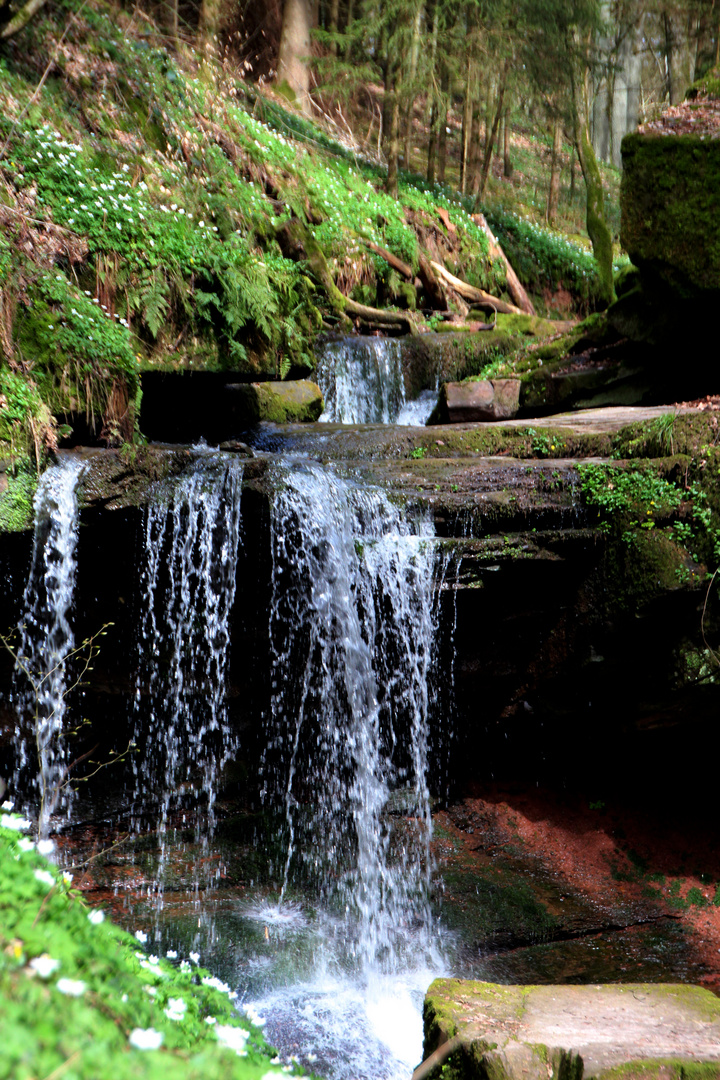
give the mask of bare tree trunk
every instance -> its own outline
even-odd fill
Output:
[[[331,0],[329,14],[329,24],[328,28],[331,34],[337,34],[339,18],[339,0]],[[337,41],[332,41],[330,47],[332,55],[337,56],[338,50]]]
[[[480,180],[476,199],[477,209],[484,195],[491,165],[493,147],[503,110],[504,98],[510,63],[509,55],[503,67],[499,87],[497,105],[492,126],[487,139]]]
[[[562,143],[562,127],[559,119],[555,118],[553,125],[553,140],[550,177],[546,217],[549,224],[553,224],[557,214],[559,201],[560,181],[560,155]]]
[[[437,101],[433,101],[430,124],[430,131],[427,156],[427,166],[426,179],[429,184],[434,184],[435,180],[437,136],[437,131],[439,107]]]
[[[276,83],[279,89],[289,91],[304,114],[310,115],[309,91],[310,35],[312,24],[312,11],[311,0],[285,0],[277,68]]]
[[[447,65],[443,64],[441,80],[441,91],[442,95],[439,112],[438,164],[438,181],[443,184],[445,180],[447,155],[447,135],[448,101],[450,81],[449,71]]]
[[[420,49],[421,25],[423,7],[420,3],[417,8],[413,24],[413,32],[407,83],[406,103],[403,112],[404,141],[403,154],[404,169],[409,169],[411,160],[413,127],[413,113],[415,94],[415,81],[417,77],[417,69]]]
[[[510,153],[510,133],[511,129],[510,118],[510,105],[506,104],[503,129],[503,173],[504,177],[509,179],[512,175],[513,171],[513,166]]]
[[[386,183],[386,190],[391,194],[397,197],[398,189],[399,153],[399,65],[395,62],[388,61],[386,70],[384,119],[388,127],[383,131],[385,146],[385,153],[388,164],[388,171]]]
[[[474,66],[472,59],[468,58],[467,66],[462,119],[462,141],[460,167],[460,189],[464,195],[467,189],[468,171],[470,160],[472,129],[473,102]]]

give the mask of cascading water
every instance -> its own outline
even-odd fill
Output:
[[[84,466],[77,460],[65,458],[41,474],[34,500],[35,524],[32,562],[25,590],[16,663],[15,696],[18,720],[16,731],[17,754],[14,783],[16,792],[35,790],[39,798],[32,801],[39,807],[38,828],[39,837],[46,837],[52,816],[59,809],[69,815],[72,799],[72,787],[65,783],[68,765],[67,742],[62,736],[66,710],[66,664],[76,644],[70,619],[76,571],[76,549],[79,523],[77,485]]]
[[[321,422],[336,422],[348,424],[369,423],[393,423],[403,425],[424,425],[437,402],[437,391],[423,391],[415,400],[407,401],[402,364],[403,342],[399,339],[376,337],[350,337],[328,343],[321,351],[318,358],[317,378],[325,400],[325,411],[320,418]]]
[[[204,800],[205,809],[202,838],[205,843],[213,830],[217,779],[235,744],[225,714],[230,615],[235,597],[237,552],[240,540],[242,463],[210,453],[199,455],[191,471],[175,486],[169,503],[155,500],[146,511],[144,543],[143,606],[138,647],[135,699],[135,740],[144,750],[135,764],[135,824],[160,797],[155,813],[161,850],[161,867],[157,888],[162,897],[162,875],[171,802],[181,795]]]
[[[281,933],[285,919],[291,949],[297,949],[297,932],[312,923],[312,958],[290,986],[264,994],[256,1004],[268,1017],[273,1039],[315,1053],[334,1076],[403,1077],[418,1060],[421,1037],[420,1001],[429,980],[443,965],[429,905],[431,820],[427,776],[429,681],[437,622],[438,579],[446,570],[428,516],[405,514],[378,490],[356,486],[312,464],[284,467],[272,508],[273,582],[270,631],[273,652],[270,740],[264,763],[265,803],[284,803],[287,854],[280,870],[283,880],[279,907],[258,907],[255,916]],[[320,900],[311,917],[302,912],[308,893]]]

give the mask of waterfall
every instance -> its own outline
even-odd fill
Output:
[[[387,423],[424,425],[437,401],[437,391],[423,391],[417,399],[407,402],[402,362],[403,344],[401,339],[355,336],[328,343],[320,353],[318,359],[317,379],[325,399],[325,411],[320,418],[321,422],[336,422],[349,424],[370,423]]]
[[[445,554],[435,541],[430,516],[403,512],[380,490],[359,486],[309,462],[278,465],[278,486],[271,508],[273,574],[270,631],[272,654],[272,694],[263,781],[265,804],[285,806],[286,857],[277,870],[283,881],[280,907],[272,914],[264,907],[258,917],[278,927],[285,904],[290,916],[304,896],[316,896],[319,907],[312,921],[322,941],[315,951],[315,973],[289,1003],[283,992],[262,999],[257,1006],[278,1020],[271,1033],[275,1039],[288,1029],[288,1012],[302,999],[307,1033],[299,1034],[297,1016],[291,1022],[295,1038],[320,1045],[325,1040],[353,1041],[347,1076],[395,1076],[413,1064],[420,1032],[419,991],[440,963],[429,901],[431,818],[427,776],[430,681],[438,619],[439,584],[446,568]],[[344,1076],[339,1053],[331,1068]]]
[[[235,596],[237,551],[240,543],[242,464],[221,455],[200,454],[190,473],[179,480],[167,501],[156,499],[146,509],[141,590],[143,601],[138,644],[135,698],[135,738],[143,753],[135,765],[136,826],[144,806],[159,799],[157,820],[163,864],[170,807],[177,795],[203,796],[206,806],[203,831],[204,840],[212,831],[218,777],[233,750],[234,740],[227,719],[226,695],[230,616]]]
[[[62,737],[66,708],[66,662],[76,646],[70,618],[76,571],[76,549],[79,523],[77,485],[84,466],[80,461],[65,458],[58,465],[48,468],[40,478],[34,500],[35,522],[32,561],[24,595],[19,645],[16,656],[15,696],[18,719],[16,734],[17,753],[14,782],[17,792],[33,786],[39,797],[38,831],[41,838],[47,835],[52,814],[60,808],[69,815],[73,789],[65,783],[68,764],[67,743]]]

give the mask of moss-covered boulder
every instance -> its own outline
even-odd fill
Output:
[[[323,397],[319,387],[309,380],[296,380],[298,381],[232,384],[227,388],[241,403],[240,410],[248,422],[270,421],[277,423],[300,423],[317,421],[323,410]]]
[[[430,986],[424,1004],[425,1058],[435,1053],[436,1068],[429,1075],[442,1075],[447,1080],[541,1080],[553,1075],[566,1080],[634,1076],[670,1078],[695,1075],[710,1080],[720,1077],[720,999],[701,987],[666,984],[508,986],[474,981],[439,979]]]
[[[625,137],[622,144],[623,172],[621,191],[621,241],[633,261],[642,271],[644,277],[670,289],[681,298],[690,298],[699,294],[720,294],[720,140],[687,134],[633,133]]]

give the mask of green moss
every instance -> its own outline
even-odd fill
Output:
[[[37,485],[37,473],[34,464],[27,458],[17,459],[6,473],[0,472],[0,531],[19,531],[32,527],[34,516],[33,499]]]
[[[633,133],[625,137],[622,144],[623,172],[621,191],[622,226],[621,241],[631,259],[642,271],[683,298],[720,290],[720,219],[716,211],[720,198],[720,140],[690,135],[644,135]]]
[[[685,1058],[663,1058],[657,1059],[631,1061],[604,1071],[598,1075],[597,1080],[717,1080],[720,1076],[720,1064],[694,1062]]]

